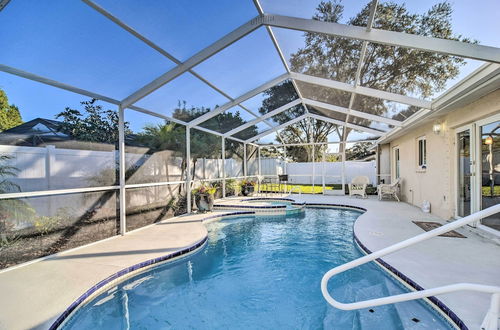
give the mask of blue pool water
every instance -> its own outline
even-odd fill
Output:
[[[451,329],[436,313],[420,302],[410,302],[355,311],[342,311],[329,306],[322,297],[320,290],[320,281],[324,273],[331,268],[361,256],[353,241],[353,223],[360,213],[354,211],[337,209],[307,209],[305,214],[287,217],[235,218],[209,224],[209,244],[199,252],[186,258],[159,266],[129,279],[103,293],[81,308],[65,325],[66,329],[345,329]],[[330,290],[336,299],[347,302],[405,292],[402,288],[375,265],[368,264],[335,277],[330,281]]]

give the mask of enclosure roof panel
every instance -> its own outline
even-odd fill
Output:
[[[472,12],[463,4],[440,3],[436,0],[407,4],[402,1],[371,0],[323,5],[318,1],[255,0],[210,2],[195,0],[188,3],[157,2],[146,5],[135,1],[89,0],[71,2],[56,0],[48,7],[36,1],[10,1],[0,12],[0,36],[4,49],[0,55],[1,71],[95,98],[126,108],[130,108],[221,136],[238,137],[249,142],[258,141],[267,135],[274,135],[291,125],[319,120],[344,128],[343,140],[353,130],[380,137],[407,125],[421,113],[435,111],[433,98],[458,77],[484,63],[500,63],[500,35],[472,26],[464,18]],[[489,17],[500,9],[500,4],[485,3],[474,5],[472,20]]]

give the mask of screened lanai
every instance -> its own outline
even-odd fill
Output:
[[[406,26],[395,13],[406,4],[379,0],[341,3],[343,13],[332,11],[331,3],[272,1],[191,1],[187,3],[157,2],[146,5],[136,1],[89,0],[52,2],[3,0],[0,5],[0,39],[10,48],[0,55],[2,85],[23,86],[32,102],[55,97],[54,90],[62,90],[57,110],[36,109],[49,115],[0,134],[2,154],[15,155],[8,161],[21,171],[12,181],[22,189],[1,194],[1,200],[28,202],[37,214],[53,216],[70,205],[78,209],[65,227],[72,228],[92,219],[116,219],[101,222],[101,238],[129,231],[154,222],[167,214],[192,213],[191,190],[206,181],[218,186],[221,198],[231,195],[228,185],[243,179],[260,180],[288,173],[287,164],[310,163],[310,170],[295,175],[313,186],[321,186],[320,193],[345,193],[346,161],[360,161],[367,156],[347,158],[350,150],[362,144],[370,155],[376,153],[378,140],[413,123],[440,106],[433,101],[453,80],[489,63],[500,64],[500,49],[450,32],[458,22],[432,25],[445,11],[437,1],[427,1],[430,14],[420,13],[412,24]],[[110,121],[116,116],[118,132],[106,140],[98,138],[99,132],[88,131],[88,140],[73,138],[57,121],[76,119],[61,104],[75,109],[83,99],[85,109],[112,109],[107,114]],[[63,238],[58,241],[67,248],[72,238]],[[386,174],[378,173],[374,184],[381,182]],[[433,72],[421,73],[431,61]],[[437,77],[448,70],[453,73],[441,80]],[[335,166],[324,165],[328,158]],[[410,86],[405,85],[406,80],[415,82]],[[140,216],[152,211],[151,217]],[[46,249],[57,250],[57,244]]]

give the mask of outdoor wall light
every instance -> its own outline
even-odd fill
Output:
[[[441,123],[437,123],[433,125],[433,132],[438,135],[439,135],[442,129],[442,125]]]
[[[492,145],[493,143],[493,138],[490,136],[488,136],[485,140],[485,144],[488,145]]]

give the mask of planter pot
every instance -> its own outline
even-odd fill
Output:
[[[203,212],[212,211],[214,203],[214,195],[212,194],[197,194],[196,193],[195,198],[196,205],[199,211]]]
[[[248,185],[246,186],[242,186],[241,192],[243,196],[250,196],[254,193],[255,187],[252,185]]]

